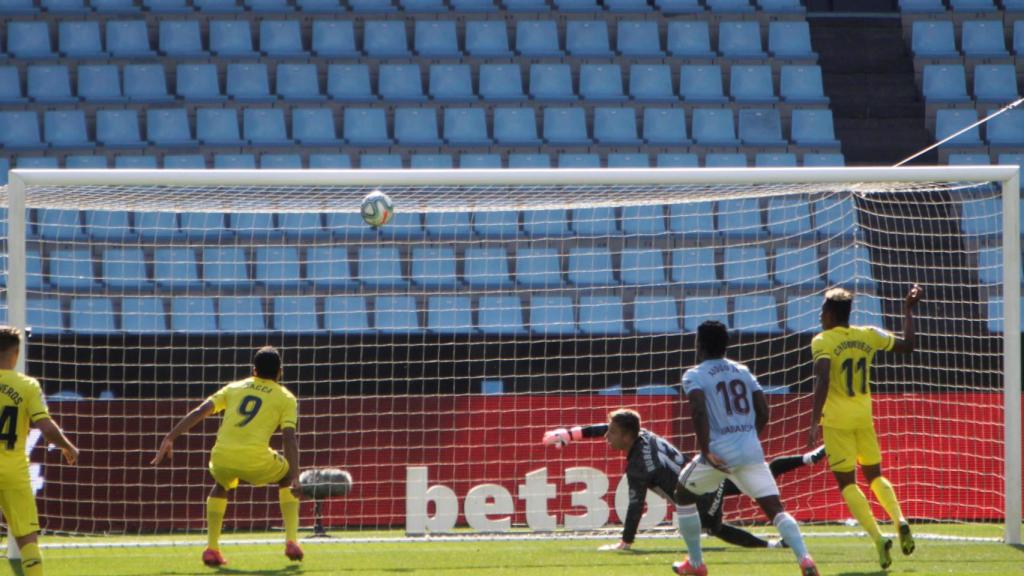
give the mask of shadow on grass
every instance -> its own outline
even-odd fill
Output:
[[[248,570],[234,569],[222,566],[216,569],[216,573],[224,575],[269,576],[281,576],[293,574],[298,574],[303,571],[300,565],[292,564],[283,568],[259,570]]]

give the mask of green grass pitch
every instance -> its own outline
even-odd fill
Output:
[[[616,541],[613,534],[606,540],[545,540],[340,543],[327,540],[305,541],[306,561],[292,564],[283,555],[283,545],[235,543],[222,547],[229,566],[211,570],[201,565],[200,556],[205,541],[201,537],[87,538],[45,537],[44,543],[135,542],[188,541],[196,544],[170,547],[44,548],[46,575],[90,576],[279,575],[387,575],[406,574],[418,576],[459,575],[506,576],[615,576],[671,574],[670,564],[684,556],[681,538],[639,538],[633,552],[597,552],[597,545]],[[823,575],[856,576],[883,575],[1024,575],[1024,548],[992,542],[971,542],[920,538],[914,555],[906,558],[894,550],[894,564],[887,573],[878,569],[873,548],[866,537],[809,536],[808,545]],[[726,545],[714,539],[704,539],[705,557],[711,575],[768,576],[799,574],[793,556],[788,550],[742,549]],[[922,534],[954,533],[964,536],[999,537],[1000,526],[927,526],[918,528]],[[367,534],[335,532],[336,536],[363,537]],[[227,535],[224,539],[236,542],[246,537]],[[804,531],[812,534],[823,530],[808,526]],[[261,539],[274,538],[275,534],[256,534]],[[761,534],[772,535],[770,530],[757,529]],[[16,575],[13,567],[0,569]]]

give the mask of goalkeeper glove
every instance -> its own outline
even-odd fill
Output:
[[[544,445],[552,445],[558,448],[567,445],[573,440],[579,440],[583,438],[582,433],[582,428],[577,426],[570,429],[560,428],[546,432],[543,438]]]

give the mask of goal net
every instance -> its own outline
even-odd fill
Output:
[[[818,314],[825,289],[841,285],[856,291],[852,321],[901,333],[901,299],[915,281],[926,289],[917,313],[918,350],[911,355],[878,354],[872,376],[875,419],[886,470],[910,519],[951,524],[1005,524],[1009,541],[1020,538],[1020,251],[1016,170],[1000,167],[931,169],[340,172],[15,171],[5,192],[3,301],[8,322],[32,328],[23,366],[45,387],[51,411],[83,450],[79,466],[67,467],[39,442],[31,451],[44,527],[63,532],[140,534],[201,531],[210,478],[205,468],[220,418],[214,416],[178,441],[173,461],[155,468],[148,464],[162,437],[180,417],[224,383],[250,375],[253,350],[270,343],[283,351],[285,384],[299,397],[301,466],[348,469],[356,481],[351,495],[323,502],[323,525],[332,530],[393,530],[392,535],[614,529],[625,514],[624,458],[600,440],[577,442],[558,452],[539,443],[547,428],[604,422],[612,408],[639,410],[645,426],[691,453],[696,446],[679,386],[682,372],[695,363],[694,331],[703,320],[720,319],[731,328],[730,356],[748,365],[767,391],[773,417],[763,440],[769,457],[803,453],[811,406],[811,338],[820,330]],[[800,521],[841,524],[849,517],[825,463],[798,469],[778,478],[785,505]],[[242,486],[228,509],[225,532],[280,528],[276,491]],[[366,226],[358,214],[360,198],[376,188],[390,195],[395,219],[378,230]],[[749,498],[727,499],[726,521],[761,521]],[[643,528],[670,522],[675,509],[651,495]],[[314,525],[314,504],[302,506],[302,526]]]

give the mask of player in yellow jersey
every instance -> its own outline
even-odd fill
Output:
[[[833,288],[826,292],[820,316],[823,331],[814,337],[811,344],[815,381],[812,417],[807,439],[809,447],[817,444],[820,424],[829,465],[837,481],[839,489],[850,511],[874,541],[882,569],[888,568],[892,561],[890,552],[892,541],[882,536],[866,498],[856,482],[856,467],[858,463],[874,494],[897,527],[902,553],[910,555],[915,547],[909,524],[904,517],[892,486],[882,474],[880,450],[873,423],[870,384],[871,364],[876,351],[912,352],[916,344],[912,310],[922,296],[924,291],[915,284],[904,299],[903,337],[899,338],[884,330],[874,327],[850,326],[849,321],[854,295],[843,288]]]
[[[256,486],[276,483],[279,487],[279,501],[286,532],[285,554],[290,560],[301,561],[304,553],[298,543],[299,482],[298,448],[296,440],[297,404],[295,396],[279,383],[283,373],[281,358],[277,350],[269,345],[257,350],[254,358],[252,376],[226,385],[189,413],[166,435],[152,464],[156,465],[172,455],[174,440],[212,414],[223,411],[224,415],[210,459],[209,468],[215,484],[207,499],[208,545],[202,556],[204,564],[215,567],[226,564],[219,547],[219,538],[230,492],[241,480]],[[279,428],[282,432],[284,456],[269,447],[270,439]]]
[[[24,576],[43,576],[42,559],[38,544],[39,523],[34,494],[30,481],[27,455],[25,447],[30,425],[38,429],[47,441],[60,448],[68,464],[75,464],[79,454],[77,449],[67,438],[59,426],[51,419],[38,381],[15,370],[19,357],[22,335],[20,329],[0,325],[0,510],[5,518],[10,535],[15,538],[21,553],[21,566]]]

